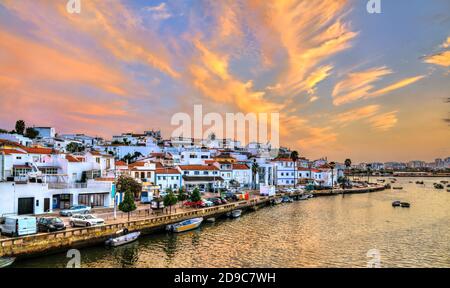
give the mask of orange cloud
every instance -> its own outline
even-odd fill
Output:
[[[350,73],[347,77],[336,84],[332,93],[333,99],[333,104],[337,106],[353,102],[357,100],[366,98],[377,97],[410,85],[424,78],[426,75],[421,75],[402,79],[386,87],[374,91],[374,83],[382,78],[382,77],[392,73],[392,71],[386,67],[379,67],[360,72]]]
[[[345,125],[351,122],[367,118],[373,116],[379,111],[380,107],[379,105],[371,105],[367,106],[355,109],[342,113],[338,114],[334,119],[339,124]]]
[[[386,131],[395,126],[398,121],[397,116],[398,111],[393,111],[391,112],[385,113],[371,118],[370,117],[369,122],[375,130]]]
[[[445,67],[450,67],[450,51],[446,51],[425,57],[424,63],[425,61],[425,63],[437,65]]]

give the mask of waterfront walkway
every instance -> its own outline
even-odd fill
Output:
[[[121,229],[126,228],[130,231],[140,231],[144,234],[148,234],[158,230],[164,229],[166,225],[171,224],[191,218],[200,217],[206,218],[219,216],[236,209],[246,210],[268,205],[272,200],[283,196],[281,193],[274,196],[259,196],[253,195],[250,199],[212,207],[196,209],[190,208],[177,208],[177,213],[157,215],[149,212],[151,210],[139,209],[128,222],[126,214],[115,220],[109,220],[107,225],[79,228],[71,228],[61,232],[45,233],[15,238],[6,238],[0,239],[0,257],[5,256],[29,256],[62,251],[67,249],[92,245],[96,245],[102,243]],[[344,194],[382,191],[386,187],[379,185],[373,185],[366,188],[360,188],[341,190],[341,189],[314,191],[314,196],[328,196]],[[296,194],[289,194],[293,196]]]

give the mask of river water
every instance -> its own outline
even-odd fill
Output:
[[[205,223],[197,230],[176,235],[162,233],[141,237],[139,241],[122,247],[107,249],[101,246],[81,249],[81,267],[366,267],[368,262],[374,258],[367,255],[369,250],[379,251],[380,267],[450,267],[450,193],[446,190],[435,190],[432,183],[450,179],[436,178],[425,178],[425,185],[414,184],[419,178],[398,178],[398,185],[404,186],[404,190],[388,190],[381,192],[340,196],[323,197],[265,208],[244,214],[240,219],[230,220],[220,220],[211,224]],[[14,264],[15,267],[65,267],[69,260],[64,253],[20,261]],[[395,200],[411,202],[411,208],[395,208],[390,205]]]

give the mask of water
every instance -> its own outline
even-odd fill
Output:
[[[81,249],[81,267],[366,267],[368,261],[367,252],[371,249],[379,249],[382,267],[450,267],[450,193],[445,190],[435,190],[432,184],[445,179],[433,178],[424,179],[425,185],[416,185],[417,178],[399,178],[398,184],[403,186],[405,190],[389,190],[374,193],[327,197],[323,197],[265,208],[245,214],[239,219],[231,220],[220,220],[212,224],[205,223],[198,230],[176,235],[162,233],[143,237],[138,242],[114,249],[107,249],[101,246]],[[68,260],[64,253],[16,262],[15,267],[65,267]],[[411,208],[393,208],[390,203],[396,200],[411,202]]]

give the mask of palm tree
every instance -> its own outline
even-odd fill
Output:
[[[332,171],[332,180],[331,178],[332,182],[331,189],[333,192],[334,182],[334,169],[336,165],[336,163],[334,162],[330,162],[329,165],[331,167]]]
[[[367,181],[369,185],[370,181],[370,175],[372,166],[370,163],[366,165],[367,173],[368,181]]]
[[[255,159],[252,165],[252,177],[254,189],[256,189],[256,175],[258,171],[259,167],[258,163],[256,161],[256,159]]]
[[[293,161],[294,165],[294,188],[295,188],[297,183],[296,180],[297,172],[296,165],[299,158],[299,153],[296,151],[292,151],[290,155],[290,159]]]
[[[349,170],[351,167],[352,163],[351,159],[347,158],[344,163],[345,163],[346,169],[347,171],[346,180],[347,184],[349,182],[348,179]]]

